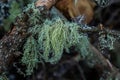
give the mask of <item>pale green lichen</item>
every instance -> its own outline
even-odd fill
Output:
[[[42,29],[40,33],[39,32],[39,37],[38,42],[40,46],[40,49],[43,50],[43,59],[47,62],[52,62],[50,63],[57,62],[59,59],[60,61],[61,55],[62,57],[63,50],[65,45],[64,45],[66,41],[67,35],[66,29],[62,22],[60,21],[56,22],[52,23],[51,21],[51,24],[46,24],[48,25],[44,24]],[[51,54],[51,58],[49,58],[50,56],[50,52]]]
[[[24,46],[24,53],[22,59],[22,63],[26,64],[27,68],[26,73],[28,74],[26,75],[31,75],[31,74],[36,66],[38,62],[38,52],[36,40],[31,36],[27,39],[27,40]]]
[[[56,19],[55,23],[54,21],[53,23],[52,20],[50,24],[44,24],[42,28],[41,27],[41,32],[39,32],[38,41],[40,50],[44,51],[43,52],[42,57],[45,61],[46,62],[56,63],[57,62],[61,59],[64,48],[67,52],[69,52],[69,48],[72,46],[75,46],[78,51],[79,53],[80,51],[81,57],[85,58],[89,53],[89,41],[87,37],[87,36],[82,33],[79,33],[78,30],[79,26],[77,24],[73,23],[67,23],[69,22],[63,23],[64,22],[60,19]],[[48,20],[45,22],[46,23]]]
[[[85,58],[89,56],[90,55],[89,46],[89,41],[87,35],[79,31],[78,30],[78,29],[80,26],[74,23],[72,23],[65,21],[58,17],[57,16],[51,19],[47,19],[43,18],[42,14],[33,5],[29,5],[29,8],[24,11],[28,13],[27,13],[29,17],[28,23],[30,27],[29,26],[28,33],[32,34],[28,38],[24,46],[24,50],[23,48],[24,53],[22,59],[22,63],[24,63],[26,65],[27,69],[26,71],[29,76],[33,71],[33,70],[36,66],[39,61],[50,62],[52,64],[53,64],[57,63],[61,58],[64,50],[65,51],[69,53],[70,53],[69,49],[71,46],[75,46],[76,50],[80,53],[80,57],[83,58]],[[32,11],[30,14],[29,11],[29,9],[32,9]]]
[[[41,27],[43,20],[44,22],[43,16],[37,8],[36,9],[33,2],[32,4],[30,4],[24,9],[24,13],[28,16],[28,20],[29,21],[25,22],[29,24],[26,26],[29,26],[28,33],[33,34],[31,36],[27,38],[27,41],[25,42],[23,52],[24,52],[21,62],[22,60],[22,63],[26,65],[27,69],[26,68],[26,73],[27,75],[31,75],[34,69],[37,65],[37,64],[40,60],[40,57],[38,47],[37,40],[34,38],[36,38],[35,35],[36,34],[39,32],[40,28],[40,25]]]
[[[29,20],[27,21],[29,21],[29,25],[34,26],[37,24],[41,24],[44,19],[41,17],[44,16],[40,13],[39,9],[37,9],[34,5],[34,3],[30,4],[28,4],[27,8],[23,11],[28,13],[26,14],[29,16]]]

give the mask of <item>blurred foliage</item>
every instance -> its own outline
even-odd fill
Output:
[[[7,76],[5,74],[1,74],[3,75],[0,75],[0,80],[8,80]]]
[[[24,8],[25,7],[29,4],[35,1],[36,0],[11,0],[13,1],[9,1],[8,4],[10,5],[9,10],[10,11],[8,11],[10,15],[5,19],[4,17],[3,20],[3,25],[6,31],[8,31],[10,29],[10,25],[14,22],[16,17],[21,13],[22,13],[22,11]],[[6,12],[5,14],[7,14]]]
[[[15,1],[12,1],[9,12],[10,14],[8,18],[6,20],[5,18],[3,22],[5,30],[9,30],[10,26],[11,23],[15,21],[15,19],[19,13],[20,14],[22,11],[22,9],[21,9],[19,4]]]
[[[7,18],[9,15],[9,9],[10,5],[9,2],[6,2],[0,1],[0,26],[3,26],[3,19]]]

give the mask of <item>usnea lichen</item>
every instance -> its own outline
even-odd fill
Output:
[[[24,46],[24,50],[23,48],[24,53],[22,59],[22,63],[24,63],[25,64],[27,68],[26,73],[27,71],[27,75],[31,75],[34,69],[40,61],[44,62],[48,62],[52,64],[54,64],[58,62],[61,58],[63,53],[63,51],[66,51],[68,53],[70,53],[70,47],[73,46],[75,47],[76,51],[80,53],[80,57],[84,59],[92,55],[90,50],[89,41],[87,34],[84,33],[80,31],[77,30],[81,27],[81,29],[85,29],[86,28],[85,26],[87,25],[80,26],[75,23],[65,21],[60,18],[56,16],[56,17],[50,19],[48,18],[43,18],[43,16],[38,9],[35,8],[34,4],[28,6],[30,7],[24,11],[29,13],[27,13],[27,14],[29,18],[28,22],[29,26],[28,33],[32,34],[28,38]],[[105,48],[113,49],[113,44],[115,40],[116,39],[112,36],[108,34],[106,40],[106,36],[102,35],[99,38],[100,43],[100,47]],[[32,12],[29,12],[30,11]]]
[[[27,66],[27,70],[26,71],[29,76],[33,71],[33,70],[38,62],[42,60],[42,62],[51,62],[49,63],[53,64],[57,63],[61,58],[64,50],[65,51],[69,53],[70,53],[69,49],[71,46],[75,46],[76,50],[80,53],[80,57],[82,58],[86,58],[89,54],[90,56],[89,45],[89,41],[87,35],[77,30],[80,26],[75,23],[70,23],[61,19],[62,18],[57,17],[53,19],[43,19],[40,12],[39,13],[37,9],[33,9],[35,8],[34,6],[29,8],[34,10],[31,11],[33,12],[27,15],[30,16],[28,22],[30,27],[27,32],[33,34],[29,36],[24,46],[24,50],[23,48],[24,53],[22,59],[22,63],[23,63]],[[27,12],[29,9],[26,9]],[[32,19],[31,17],[32,15]]]
[[[33,71],[37,64],[40,60],[37,59],[40,59],[38,52],[39,54],[38,50],[39,52],[37,45],[38,47],[37,42],[37,41],[34,37],[35,34],[37,33],[33,33],[39,31],[35,28],[41,25],[42,21],[43,21],[42,16],[38,9],[35,8],[34,3],[31,4],[29,4],[24,10],[24,12],[28,17],[29,18],[28,21],[29,25],[27,26],[29,26],[28,33],[32,33],[33,34],[29,37],[27,39],[24,45],[23,52],[24,52],[21,62],[22,60],[22,63],[26,65],[27,69],[26,70],[26,75],[31,75]]]
[[[38,52],[36,40],[31,36],[27,39],[27,40],[24,46],[24,53],[22,59],[22,61],[25,65],[26,63],[27,68],[26,72],[28,76],[29,75],[33,72],[33,70],[37,64],[38,62]]]
[[[58,20],[57,18],[55,22],[54,20],[54,23],[51,21],[46,20],[42,28],[41,29],[41,33],[40,31],[38,37],[39,49],[43,51],[42,57],[45,61],[46,62],[55,63],[59,61],[61,59],[63,51],[64,51],[64,49],[68,52],[69,52],[69,48],[72,46],[75,46],[76,47],[76,51],[77,49],[79,53],[80,51],[81,57],[85,58],[89,53],[89,42],[87,36],[82,33],[80,33],[78,32],[78,28],[79,26],[77,24],[73,23],[67,23],[69,22],[63,23],[63,21],[62,20],[58,18]],[[48,23],[50,24],[45,24]]]

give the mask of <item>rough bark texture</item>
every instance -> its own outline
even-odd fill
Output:
[[[21,21],[16,21],[16,23],[19,23],[15,26],[13,26],[13,29],[3,37],[0,41],[0,72],[1,72],[7,69],[6,67],[10,64],[12,63],[16,56],[17,58],[19,56],[21,52],[18,51],[21,49],[21,48],[23,44],[26,37],[27,37],[27,33],[25,32],[27,32],[27,28],[29,28],[25,25],[26,24]]]

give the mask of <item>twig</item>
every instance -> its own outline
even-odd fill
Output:
[[[101,65],[106,72],[106,70],[111,73],[107,74],[107,79],[105,80],[109,80],[108,77],[109,79],[111,75],[111,79],[115,77],[115,79],[117,74],[118,75],[120,75],[120,73],[117,68],[113,65],[112,65],[108,59],[104,58],[102,54],[92,45],[90,45],[90,46],[93,51],[94,56],[95,56],[97,57],[93,57],[95,58],[93,59],[97,61],[96,63],[102,62],[101,63]],[[118,79],[120,79],[119,77]],[[100,61],[98,61],[98,60],[99,60]],[[116,75],[115,75],[115,74],[116,74]]]
[[[90,53],[94,56],[89,56],[89,58],[86,58],[86,60],[92,62],[90,65],[88,64],[90,67],[92,63],[93,66],[97,65],[101,66],[99,67],[103,69],[102,70],[101,73],[102,71],[104,75],[104,71],[108,71],[107,75],[105,72],[105,76],[108,78],[105,80],[110,80],[108,79],[111,75],[111,78],[116,77],[114,76],[119,75],[120,75],[119,71],[118,70],[115,66],[111,64],[109,60],[104,57],[94,46],[90,44],[90,46],[92,53]],[[80,55],[81,54],[78,54],[72,58],[74,61],[79,62],[81,60]],[[115,74],[116,74],[116,75],[115,75]]]
[[[89,28],[84,28],[84,26],[83,24],[83,27],[79,27],[79,31],[86,32],[97,32],[97,33],[102,31],[102,32],[115,36],[120,36],[120,31],[112,30],[111,30],[107,28],[105,28],[101,30],[101,27],[100,29],[98,25],[98,27],[96,26],[91,27],[87,25],[85,25],[85,26]]]
[[[99,61],[103,66],[108,67],[106,68],[112,71],[111,67],[109,66],[110,62],[108,65],[107,59],[103,57],[103,55],[92,45],[90,45],[91,51],[92,49],[93,55],[97,58],[94,58],[94,60]],[[112,65],[112,64],[111,63],[111,65]]]

